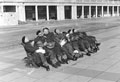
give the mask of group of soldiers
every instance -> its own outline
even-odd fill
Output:
[[[26,64],[26,66],[38,67],[42,66],[42,67],[46,68],[47,71],[51,70],[50,69],[49,65],[53,66],[53,67],[57,68],[61,66],[61,64],[68,64],[69,59],[70,60],[77,61],[77,59],[83,57],[84,55],[91,56],[92,53],[96,53],[99,49],[99,47],[100,43],[98,42],[94,36],[90,36],[85,32],[81,32],[75,29],[70,29],[66,32],[67,31],[62,32],[58,29],[54,29],[54,32],[52,32],[47,28],[43,28],[42,30],[38,30],[36,33],[37,37],[35,39],[31,40],[27,39],[29,38],[25,36],[22,38],[22,45],[23,45],[25,50],[27,54],[27,57],[24,58],[24,60]]]

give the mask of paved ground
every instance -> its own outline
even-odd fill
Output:
[[[94,35],[98,38],[97,39],[103,44],[100,46],[100,50],[98,53],[94,54],[90,57],[84,56],[86,57],[82,58],[75,62],[71,61],[70,60],[69,65],[61,65],[63,66],[57,69],[51,67],[51,71],[48,72],[43,68],[42,67],[38,69],[30,68],[26,68],[23,63],[22,60],[26,55],[23,48],[19,44],[19,42],[13,47],[9,47],[16,41],[18,41],[17,37],[18,38],[22,38],[21,37],[17,35],[20,35],[29,34],[29,36],[34,34],[34,33],[38,28],[29,28],[29,29],[26,27],[26,30],[21,28],[21,29],[19,32],[20,26],[18,26],[17,25],[18,28],[15,28],[11,30],[10,28],[0,28],[4,31],[1,31],[0,36],[0,44],[1,42],[0,51],[0,82],[120,82],[120,45],[120,31],[119,20],[117,19],[118,24],[115,24],[113,27],[113,21],[112,23],[107,20],[108,21],[103,20],[103,22],[106,21],[109,27],[110,23],[113,28],[105,29],[94,31],[95,32],[88,30],[90,31],[89,34]],[[101,19],[96,22],[100,22],[95,25],[100,24],[102,19]],[[89,24],[89,25],[92,23],[86,23],[86,25]],[[21,26],[21,27],[24,27],[25,25],[23,26]],[[27,26],[29,26],[30,25],[26,25]],[[12,43],[11,44],[11,45],[8,44]],[[13,37],[14,35],[14,39]]]

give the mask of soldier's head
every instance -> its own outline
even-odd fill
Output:
[[[24,36],[22,38],[22,43],[26,43],[30,41],[29,40],[28,37]]]
[[[54,33],[58,34],[61,33],[59,29],[55,29],[54,32]]]
[[[41,30],[38,30],[36,33],[37,36],[42,36],[42,34]]]
[[[68,32],[68,34],[72,34],[73,33],[71,29],[69,29]]]
[[[44,34],[48,34],[49,32],[49,28],[43,28],[43,32]]]
[[[73,33],[76,33],[78,31],[76,29],[72,29]]]
[[[41,42],[43,41],[39,41],[35,44],[39,47],[43,47],[45,45]]]

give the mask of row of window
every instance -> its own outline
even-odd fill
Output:
[[[3,6],[3,12],[16,12],[16,6]],[[0,13],[2,11],[2,7],[0,5]]]
[[[16,6],[3,6],[3,13],[4,12],[16,12]],[[0,10],[2,10],[1,8],[0,6]],[[32,8],[27,8],[30,9]],[[120,0],[119,0],[119,1],[120,1]]]
[[[16,12],[16,6],[3,6],[3,11],[6,12]]]

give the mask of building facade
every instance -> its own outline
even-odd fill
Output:
[[[30,20],[34,21],[45,20],[49,21],[50,20],[57,20],[74,19],[78,19],[80,18],[85,19],[83,18],[102,17],[119,16],[120,16],[120,0],[0,0],[0,25],[17,25],[19,20],[25,22]]]

